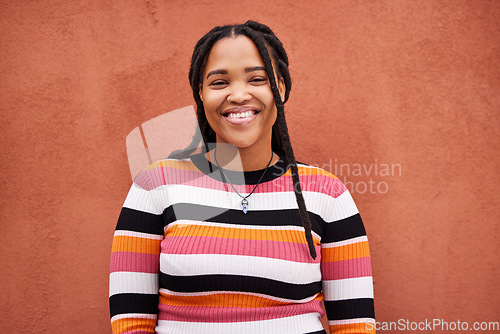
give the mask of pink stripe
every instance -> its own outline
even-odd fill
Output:
[[[201,172],[193,171],[189,171],[168,167],[158,167],[148,171],[151,183],[143,174],[136,178],[135,182],[146,190],[150,190],[162,185],[171,184],[179,184],[217,190],[226,191],[225,184],[207,176]],[[304,175],[300,176],[302,191],[313,191],[328,194],[332,194],[335,198],[341,195],[347,189],[340,180],[327,175],[315,174],[317,175]],[[283,177],[259,185],[255,191],[256,193],[285,192],[293,191],[292,180],[292,176],[281,176]],[[250,193],[253,189],[255,185],[234,185],[237,191],[243,193]]]
[[[138,330],[135,330],[131,331],[124,332],[121,334],[150,334],[153,332],[147,331]]]
[[[155,187],[151,187],[149,180],[147,176],[147,172],[146,172],[142,171],[144,172],[139,173],[134,180],[134,184],[135,183],[142,188],[148,190],[152,190],[150,189]]]
[[[359,258],[341,261],[321,263],[322,279],[325,280],[332,280],[350,278],[363,277],[372,276],[371,266],[369,257],[362,257],[364,258]]]
[[[133,272],[154,273],[159,273],[159,255],[155,254],[148,254],[129,252],[114,252],[111,254],[110,267],[110,272],[125,271]]]
[[[309,263],[319,263],[321,258],[318,256],[314,261],[311,257],[307,245],[300,240],[301,243],[289,242],[282,242],[270,240],[255,240],[233,239],[214,237],[198,237],[184,236],[168,237],[168,235],[162,243],[161,252],[165,254],[217,254],[240,255],[273,258],[298,262]],[[321,246],[316,246],[316,251],[319,255],[321,250]]]
[[[321,306],[321,301],[314,300],[307,303],[283,305],[272,307],[252,308],[224,307],[184,306],[175,306],[159,304],[159,313],[158,320],[197,322],[224,323],[250,321],[257,321],[274,319],[309,313],[318,312],[322,317],[325,313]]]
[[[338,179],[325,175],[303,175],[299,177],[302,191],[309,191],[332,195],[336,198],[346,191],[347,187]],[[293,185],[292,176],[284,176],[258,186],[255,192],[265,193],[272,192],[294,192]],[[252,190],[253,185],[250,185],[246,188]]]

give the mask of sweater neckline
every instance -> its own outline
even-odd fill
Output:
[[[230,180],[232,184],[237,184],[241,185],[246,184],[248,185],[257,184],[266,168],[252,171],[237,171],[221,168],[225,176]],[[225,182],[222,176],[222,174],[217,165],[210,162],[203,153],[199,153],[190,156],[193,163],[201,172],[210,177],[221,182]],[[289,168],[289,164],[284,156],[279,155],[279,159],[275,164],[270,166],[263,177],[260,183],[271,181],[278,178],[287,172]]]

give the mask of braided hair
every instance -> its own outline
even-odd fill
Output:
[[[203,81],[202,75],[210,51],[216,42],[224,38],[233,37],[242,35],[248,37],[256,46],[265,66],[277,110],[277,119],[272,128],[272,150],[281,156],[285,156],[290,164],[295,195],[310,254],[312,258],[316,259],[316,253],[313,242],[311,228],[311,224],[301,189],[297,166],[290,140],[284,112],[284,103],[288,100],[291,87],[291,81],[288,66],[288,57],[282,43],[268,26],[254,21],[249,21],[239,25],[228,25],[215,27],[199,40],[194,49],[189,74],[189,79],[197,109],[197,117],[200,133],[196,132],[190,144],[185,150],[175,151],[168,157],[178,158],[187,157],[198,148],[198,144],[203,140],[206,152],[210,150],[209,143],[216,143],[216,134],[210,126],[206,117],[203,103],[199,93],[199,88]],[[285,94],[283,102],[277,86],[272,60],[274,60],[278,81],[282,78],[285,84]]]

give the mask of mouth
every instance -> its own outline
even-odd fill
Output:
[[[228,122],[234,125],[242,125],[247,124],[254,120],[261,110],[254,107],[235,107],[237,108],[232,108],[225,111],[221,114]]]

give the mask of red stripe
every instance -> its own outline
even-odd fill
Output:
[[[161,252],[165,254],[217,254],[240,255],[273,258],[298,262],[311,263],[320,263],[320,256],[314,260],[310,256],[307,245],[289,242],[281,242],[270,240],[254,240],[232,239],[213,237],[203,237],[177,236],[175,237],[166,237],[162,244]],[[316,252],[320,255],[321,247],[316,245]]]
[[[365,257],[361,258],[358,258],[341,261],[321,263],[322,279],[325,280],[332,280],[350,278],[363,277],[372,276],[371,266],[369,257]]]
[[[114,252],[111,254],[110,267],[110,272],[123,271],[133,272],[150,273],[159,273],[159,254],[149,254],[129,252]]]
[[[320,300],[314,300],[307,303],[299,304],[295,304],[273,307],[251,308],[227,307],[180,306],[175,306],[159,304],[159,312],[158,319],[162,320],[177,321],[194,322],[225,323],[251,321],[258,321],[274,319],[316,312],[323,316],[325,312],[322,308]]]

